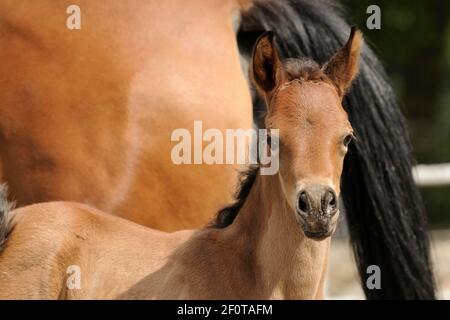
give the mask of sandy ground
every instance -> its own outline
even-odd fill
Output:
[[[360,286],[357,274],[356,267],[349,243],[348,238],[333,239],[332,244],[330,262],[326,292],[326,299],[364,299],[363,291]],[[450,300],[450,230],[439,230],[432,232],[432,254],[436,274],[438,289],[438,295],[440,299],[445,299]]]

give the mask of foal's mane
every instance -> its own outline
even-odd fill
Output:
[[[235,201],[231,204],[219,210],[215,219],[210,226],[212,228],[225,228],[231,225],[235,219],[246,200],[255,181],[259,171],[259,166],[250,166],[244,171],[240,173],[238,187],[234,197]]]
[[[215,219],[209,227],[216,228],[226,228],[232,224],[246,200],[255,181],[259,171],[259,166],[249,166],[246,170],[240,173],[238,186],[234,197],[235,201],[229,205],[219,210]],[[282,61],[287,83],[295,80],[306,81],[322,81],[330,84],[334,84],[331,81],[322,70],[319,64],[310,59],[304,58],[289,58]]]

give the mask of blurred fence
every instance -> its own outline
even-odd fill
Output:
[[[443,163],[441,164],[421,164],[416,166],[413,171],[414,178],[418,186],[424,187],[433,186],[439,186],[450,185],[450,163]]]

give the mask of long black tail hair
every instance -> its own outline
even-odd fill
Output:
[[[360,73],[344,103],[358,140],[352,144],[345,162],[342,180],[342,195],[346,210],[348,226],[362,284],[367,298],[372,299],[435,299],[435,287],[429,253],[429,242],[424,207],[412,177],[412,161],[410,140],[405,121],[397,105],[396,99],[382,66],[371,49],[364,45],[360,61]],[[242,55],[249,55],[254,41],[260,33],[271,29],[277,36],[277,44],[283,58],[305,56],[321,63],[326,62],[345,42],[351,29],[342,17],[342,12],[339,6],[327,0],[255,0],[253,6],[243,13],[238,39]],[[368,289],[366,285],[368,265],[378,265],[381,271],[381,289]],[[260,124],[264,114],[264,104],[254,95],[255,121]]]

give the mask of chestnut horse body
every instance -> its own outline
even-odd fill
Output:
[[[7,0],[0,3],[0,136],[1,180],[8,183],[12,197],[19,206],[43,201],[64,200],[83,202],[142,224],[165,230],[174,230],[202,225],[210,219],[210,214],[230,201],[238,166],[228,165],[175,165],[171,159],[171,133],[178,128],[192,129],[195,120],[201,120],[204,128],[252,128],[251,97],[240,64],[233,22],[241,7],[237,0],[191,0],[187,6],[183,0],[157,1],[76,1],[81,10],[81,30],[66,29],[67,1],[46,0],[17,2]]]

